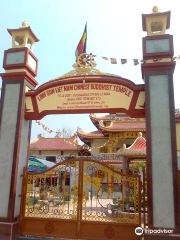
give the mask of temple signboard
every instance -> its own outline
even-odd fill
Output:
[[[138,115],[143,118],[144,114],[144,101],[145,103],[144,85],[136,85],[129,81],[124,81],[121,77],[118,81],[116,77],[111,77],[103,76],[102,79],[97,79],[97,76],[88,76],[84,82],[82,81],[82,77],[74,77],[73,79],[59,80],[49,82],[43,85],[39,88],[33,91],[26,92],[26,108],[25,119],[40,119],[44,116],[49,114],[88,113],[94,113],[103,112],[112,113],[120,111],[120,110],[128,114],[128,112],[134,108],[134,114],[131,113],[132,117],[137,117]]]
[[[91,83],[89,84],[70,84],[52,88],[46,90],[36,96],[37,104],[40,113],[45,110],[68,109],[90,109],[88,108],[95,109],[111,108],[113,107],[117,108],[121,106],[128,109],[133,96],[131,89],[125,87],[121,85],[109,84],[103,84]],[[116,102],[112,102],[113,98],[120,100]],[[122,103],[125,102],[126,104]]]

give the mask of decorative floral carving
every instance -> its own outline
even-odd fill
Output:
[[[108,148],[105,146],[99,148],[99,153],[108,153]]]

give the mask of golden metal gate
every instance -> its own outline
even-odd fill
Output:
[[[31,173],[24,171],[20,220],[20,235],[38,236],[45,237],[60,237],[69,238],[92,239],[141,239],[135,232],[135,228],[141,225],[141,183],[139,175],[129,175],[123,174],[114,170],[108,166],[100,162],[87,159],[73,159],[64,161],[49,169],[38,173]]]

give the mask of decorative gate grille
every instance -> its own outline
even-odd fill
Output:
[[[22,194],[22,210],[20,216],[20,223],[21,235],[26,235],[50,237],[62,237],[90,239],[139,239],[139,236],[135,235],[135,228],[141,225],[141,183],[139,175],[127,175],[116,171],[104,164],[97,161],[86,159],[73,159],[59,163],[51,169],[36,173],[28,173],[24,171]]]

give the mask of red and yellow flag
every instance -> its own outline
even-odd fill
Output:
[[[76,59],[77,59],[80,54],[85,53],[86,53],[87,43],[87,23],[86,23],[84,31],[82,36],[76,49],[75,53]]]

